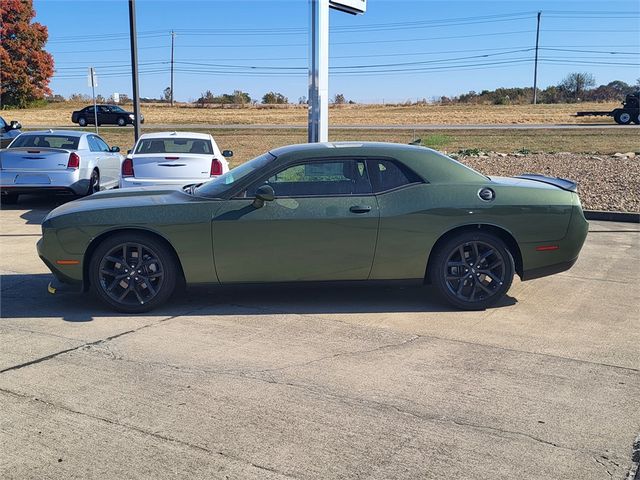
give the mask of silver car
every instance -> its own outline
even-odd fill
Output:
[[[88,195],[103,189],[118,187],[120,169],[123,158],[118,147],[111,147],[98,135],[80,131],[49,130],[23,133],[14,139],[5,150],[0,151],[0,194],[3,203],[16,203],[20,194],[45,193],[65,193],[79,195]]]

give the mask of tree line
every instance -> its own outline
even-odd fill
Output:
[[[597,86],[595,78],[590,72],[574,72],[567,75],[560,83],[538,90],[537,103],[553,104],[562,103],[621,101],[628,94],[640,90],[640,77],[634,85],[630,85],[623,81],[617,80]],[[494,90],[484,90],[480,92],[473,91],[453,97],[437,97],[434,103],[447,104],[453,103],[470,104],[492,104],[496,105],[523,104],[531,103],[533,96],[533,87],[514,87],[512,88],[498,88]]]

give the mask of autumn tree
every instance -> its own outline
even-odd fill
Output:
[[[44,46],[48,38],[48,32],[46,27],[37,22],[32,23],[35,13],[32,0],[1,0],[0,5],[0,101],[6,105],[24,107],[30,102],[51,94],[51,90],[48,86],[53,73],[53,56],[44,50]]]

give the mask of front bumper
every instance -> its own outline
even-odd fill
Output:
[[[89,183],[89,179],[80,179],[80,170],[70,170],[50,171],[32,172],[21,170],[0,170],[0,189],[3,195],[14,193],[44,193],[48,192],[61,193],[68,193],[80,195],[85,193],[88,189]]]

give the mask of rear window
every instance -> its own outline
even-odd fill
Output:
[[[80,137],[63,135],[39,134],[22,134],[15,139],[10,146],[10,148],[30,147],[51,148],[55,148],[70,149],[74,150],[78,148],[79,141]]]
[[[168,153],[182,153],[205,154],[213,154],[213,148],[210,140],[201,139],[179,138],[168,138],[164,139],[155,138],[153,139],[144,139],[139,142],[134,153],[139,154]]]

